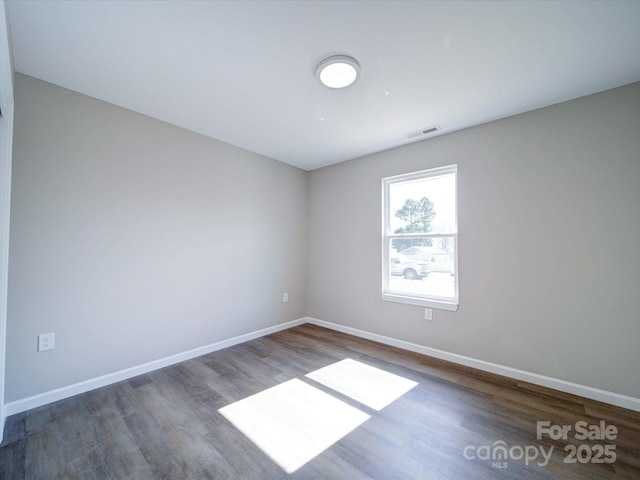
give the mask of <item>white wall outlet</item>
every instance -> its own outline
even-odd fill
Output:
[[[47,333],[45,334],[38,334],[38,352],[40,352],[54,349],[55,339],[55,333]]]
[[[424,314],[425,320],[432,321],[433,319],[433,312],[431,308],[425,308],[425,312]]]
[[[289,294],[285,292],[286,293],[283,293],[282,299],[283,303],[287,303],[289,300]]]

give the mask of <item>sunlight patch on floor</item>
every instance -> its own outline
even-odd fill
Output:
[[[418,384],[418,383],[402,377],[348,358],[305,375],[309,378],[367,406],[375,410],[380,410],[399,398]]]
[[[222,408],[218,411],[288,473],[292,473],[370,418],[367,414],[298,379],[293,379]]]
[[[293,379],[219,409],[219,412],[282,468],[288,473],[292,473],[321,453],[370,418],[368,414],[299,379]],[[378,412],[416,386],[416,382],[348,358],[305,375],[310,379]]]

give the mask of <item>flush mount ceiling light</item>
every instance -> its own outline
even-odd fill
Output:
[[[332,89],[339,89],[347,87],[355,83],[359,76],[361,68],[359,63],[352,57],[341,55],[337,55],[326,58],[319,63],[316,69],[316,78],[326,87]]]

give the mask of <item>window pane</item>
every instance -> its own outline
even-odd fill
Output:
[[[388,273],[388,293],[405,294],[409,296],[427,297],[445,300],[451,300],[457,298],[455,282],[455,236],[444,236],[442,237],[425,237],[409,239],[392,239],[390,243],[389,254],[390,263]]]
[[[382,299],[387,300],[455,311],[458,307],[457,226],[456,184],[457,166],[452,165],[433,169],[400,175],[383,179],[383,260]]]
[[[389,233],[393,234],[414,233],[455,233],[456,216],[455,173],[446,174],[389,184]]]

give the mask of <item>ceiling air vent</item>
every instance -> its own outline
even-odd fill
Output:
[[[440,130],[439,126],[431,126],[433,127],[429,127],[416,131],[407,134],[407,138],[409,139],[413,139],[430,134],[436,132]]]

